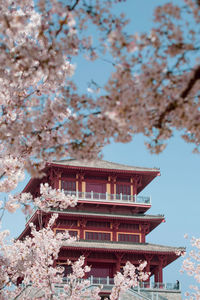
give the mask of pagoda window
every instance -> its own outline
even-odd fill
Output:
[[[86,182],[86,192],[102,193],[106,193],[106,184],[104,183],[94,183]]]
[[[130,185],[122,184],[117,184],[116,187],[116,194],[131,195],[131,189]]]
[[[139,243],[140,241],[140,237],[139,235],[131,234],[120,234],[122,233],[118,234],[118,241],[121,242],[126,242],[135,243]]]
[[[61,189],[63,189],[65,191],[76,191],[76,182],[74,181],[70,181],[62,180],[61,183]]]
[[[92,282],[95,282],[95,278],[99,278],[99,277],[107,279],[106,278],[108,275],[111,278],[113,278],[113,264],[105,263],[102,264],[97,262],[91,262],[92,268],[91,266],[91,270],[88,275],[88,276],[92,276],[94,277],[94,281]],[[97,284],[99,283],[97,282],[96,282]]]
[[[97,227],[106,228],[110,228],[110,222],[106,222],[92,221],[87,221],[87,227]]]
[[[97,240],[110,241],[111,239],[111,235],[110,233],[100,232],[85,232],[85,239],[88,240]]]
[[[69,237],[77,237],[78,235],[78,231],[74,230],[61,229],[57,229],[55,230],[57,235],[57,233],[64,233],[67,231],[69,232],[67,233],[71,236]]]
[[[122,223],[119,225],[119,229],[123,229],[134,230],[139,230],[139,224],[134,224],[126,223]]]

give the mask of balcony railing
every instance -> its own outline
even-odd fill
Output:
[[[174,294],[176,292],[180,294],[181,293],[180,286],[175,283],[164,283],[144,282],[140,282],[138,286],[128,290],[138,297],[133,299],[154,299],[158,300],[164,299],[168,299],[159,294],[164,291],[167,296],[170,292]],[[72,284],[80,283],[84,280],[89,281],[89,285],[83,289],[92,289],[96,286],[101,286],[101,291],[105,292],[110,293],[112,288],[114,285],[114,279],[109,277],[101,278],[92,276],[87,279],[76,279]],[[28,294],[28,299],[40,298],[45,295],[43,289],[38,288],[34,287],[30,284],[22,286],[22,292],[14,299],[26,299]],[[63,283],[54,283],[55,296],[59,296],[60,294],[64,292],[64,286],[66,283],[69,284],[71,283],[69,278],[67,277],[63,279]],[[177,297],[173,294],[173,299],[175,299],[174,296]]]
[[[74,196],[79,200],[105,201],[108,202],[114,202],[125,203],[123,202],[129,203],[133,203],[146,205],[150,205],[151,203],[151,198],[148,196],[129,195],[119,194],[100,193],[92,192],[94,191],[89,192],[69,191],[65,191],[65,194],[72,196]]]
[[[158,289],[170,291],[180,291],[180,284],[177,285],[177,283],[169,283],[151,282],[140,282],[138,286],[134,288],[133,289],[138,291],[144,289],[156,290]],[[111,286],[111,288],[114,284],[114,278],[112,278],[108,276],[104,278],[102,277],[95,277],[91,276],[86,280],[89,280],[91,286],[92,285],[96,285]],[[70,279],[66,277],[65,279],[64,277],[64,283],[70,283]],[[85,280],[83,279],[79,279],[78,281]]]
[[[144,289],[154,289],[171,290],[180,290],[180,284],[174,283],[168,283],[152,282],[141,282],[140,281],[139,288]]]
[[[83,200],[95,202],[120,203],[135,204],[139,204],[148,206],[151,205],[151,197],[149,196],[127,195],[121,194],[97,193],[92,191],[90,192],[69,191],[68,191],[65,191],[65,194],[68,195],[76,197],[79,200]],[[26,216],[26,223],[30,219],[33,214]],[[37,209],[37,208],[36,206],[33,211],[34,213]]]

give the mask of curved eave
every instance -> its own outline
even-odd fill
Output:
[[[28,223],[27,221],[24,229],[20,235],[19,235],[17,239],[19,240],[23,239],[23,237],[27,235],[30,230],[30,228],[29,224],[31,223],[35,224],[38,214],[40,211],[38,210],[36,210],[28,221]],[[45,214],[44,212],[43,214]]]
[[[164,255],[168,258],[166,262],[165,267],[172,262],[176,260],[176,259],[180,257],[175,253],[176,251],[185,252],[185,248],[183,247],[171,247],[159,245],[149,244],[148,243],[144,244],[133,244],[129,245],[125,244],[109,243],[102,243],[102,244],[94,242],[76,242],[72,244],[64,244],[62,247],[63,250],[73,250],[71,249],[78,251],[88,251],[88,250],[96,252],[105,252],[124,253],[139,254],[143,255],[146,254],[159,255]]]
[[[185,251],[185,247],[176,247],[160,245],[156,244],[144,243],[136,243],[132,244],[112,242],[105,242],[85,241],[77,241],[69,244],[64,242],[62,247],[64,248],[83,249],[91,249],[99,251],[119,251],[128,252],[126,251],[133,252],[150,253],[169,254],[173,254],[177,256],[176,253],[177,251],[181,251],[181,252]]]
[[[55,163],[48,163],[47,165],[49,166],[62,168],[67,169],[82,170],[87,171],[91,171],[104,172],[108,173],[111,172],[115,173],[132,174],[144,174],[149,175],[151,174],[155,176],[153,177],[160,176],[160,170],[158,169],[149,169],[145,168],[140,170],[139,169],[131,170],[127,170],[106,168],[92,167],[80,166],[66,165]]]
[[[23,190],[22,193],[27,193],[31,192],[29,193],[34,193],[34,191],[35,187],[39,185],[41,180],[41,178],[31,178]]]
[[[172,255],[178,258],[179,256],[176,255],[175,252],[171,251],[172,252],[159,251],[147,250],[125,249],[116,249],[118,248],[113,249],[109,249],[104,247],[100,248],[96,248],[91,246],[90,245],[89,250],[93,251],[110,252],[117,252],[130,253],[153,254],[168,255]],[[66,245],[61,248],[65,249],[69,249],[82,250],[84,249],[85,250],[87,249],[88,251],[88,247],[83,247],[71,245],[69,243],[69,246],[66,246]]]
[[[115,214],[111,215],[107,214],[88,213],[83,211],[78,212],[80,211],[75,212],[69,211],[63,212],[59,212],[55,210],[51,212],[59,213],[60,216],[76,217],[79,217],[87,219],[95,219],[114,220],[133,221],[145,222],[149,222],[151,226],[150,228],[150,232],[151,231],[164,221],[165,223],[165,218],[164,216],[160,216],[152,215],[153,216],[147,215],[129,215],[131,216],[125,215],[119,215]]]
[[[25,228],[18,238],[18,239],[22,239],[24,235],[26,235],[29,230],[29,225],[31,222],[35,224],[38,214],[41,213],[45,215],[53,213],[58,213],[60,217],[61,216],[67,216],[73,218],[82,217],[80,218],[90,219],[94,219],[113,220],[132,221],[136,221],[142,223],[142,222],[146,222],[150,223],[150,232],[163,222],[165,222],[165,217],[161,215],[156,216],[156,215],[129,215],[131,216],[125,215],[120,215],[114,214],[116,215],[102,214],[95,214],[79,211],[81,212],[64,211],[52,210],[49,212],[41,212],[40,210],[36,210],[26,224]]]
[[[33,183],[37,180],[35,178],[31,178],[27,184],[22,191],[22,193],[26,193],[30,191],[31,187],[35,184]]]

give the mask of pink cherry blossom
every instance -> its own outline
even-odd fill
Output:
[[[183,261],[182,268],[181,272],[185,272],[190,276],[194,277],[194,278],[197,283],[197,285],[194,285],[190,286],[191,292],[188,291],[186,295],[188,297],[190,297],[186,299],[199,299],[200,297],[200,291],[199,287],[200,279],[200,264],[199,266],[200,258],[200,239],[198,238],[193,237],[191,240],[191,245],[193,248],[187,255],[184,259]]]
[[[146,261],[142,262],[138,267],[136,267],[128,261],[124,267],[123,268],[123,273],[117,272],[116,276],[114,278],[114,286],[112,289],[110,297],[111,300],[118,300],[121,292],[125,291],[129,288],[138,286],[140,280],[141,281],[145,281],[149,278],[150,274],[151,273],[145,272],[142,270],[146,267],[147,263]]]

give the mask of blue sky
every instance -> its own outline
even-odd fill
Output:
[[[149,211],[150,214],[164,214],[166,218],[166,222],[157,227],[153,232],[148,235],[147,241],[153,243],[176,246],[188,246],[188,241],[183,237],[186,232],[191,236],[199,236],[200,219],[199,215],[200,209],[200,178],[199,174],[200,166],[200,156],[192,153],[192,145],[187,144],[182,140],[177,132],[169,142],[167,147],[164,152],[159,155],[153,155],[148,152],[144,145],[144,137],[140,135],[134,138],[133,142],[126,144],[112,144],[106,147],[103,152],[105,160],[136,166],[155,167],[159,167],[161,171],[161,176],[156,178],[142,193],[144,195],[151,195],[152,199],[152,207]],[[153,9],[157,4],[167,2],[159,0],[130,0],[125,3],[120,4],[118,9],[125,11],[132,21],[128,28],[134,32],[148,30],[152,24],[152,15]],[[182,285],[183,292],[189,289],[189,284],[193,283],[187,275],[181,275],[179,272],[182,260],[179,259],[167,267],[164,272],[164,282],[174,282],[178,279]],[[20,212],[14,215],[6,214],[3,221],[3,228],[9,228],[13,236],[17,236],[21,232],[24,227],[24,217]],[[94,70],[89,64],[80,66],[77,62],[77,72],[76,79],[79,80],[81,89],[85,88],[83,81],[86,75],[85,69],[87,66],[87,73],[88,81],[93,77]],[[97,77],[100,79],[105,75],[104,65],[99,64]],[[25,181],[21,183],[17,190],[20,192],[28,181],[28,175]],[[172,1],[176,3],[182,1]]]

